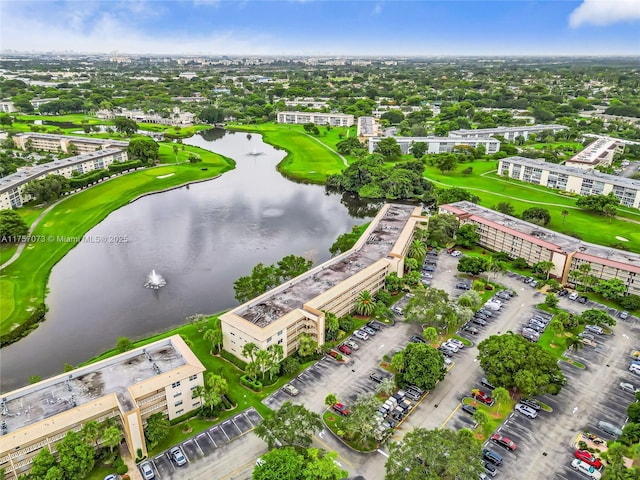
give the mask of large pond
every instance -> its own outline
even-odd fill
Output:
[[[46,302],[50,309],[45,322],[27,338],[0,351],[0,379],[3,392],[26,384],[30,375],[48,376],[61,373],[65,362],[75,365],[115,345],[118,337],[139,338],[184,322],[185,317],[198,313],[212,313],[237,305],[233,292],[233,282],[259,262],[272,263],[289,254],[303,255],[319,263],[330,257],[328,249],[337,236],[372,217],[380,204],[362,204],[353,199],[326,193],[323,187],[296,183],[286,179],[277,172],[276,166],[286,153],[264,143],[259,135],[210,130],[184,141],[235,159],[237,168],[213,180],[142,198],[114,212],[88,233],[88,237],[105,236],[126,237],[127,243],[79,244],[52,270]],[[167,279],[167,285],[158,291],[143,288],[147,275],[153,268]]]

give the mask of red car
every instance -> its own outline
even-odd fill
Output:
[[[343,344],[338,347],[338,349],[339,351],[347,355],[350,355],[352,352],[352,350],[346,345]]]
[[[596,458],[593,454],[585,450],[575,450],[575,457],[580,460],[592,466],[597,469],[599,469],[602,467],[602,463],[600,459]]]
[[[346,416],[349,414],[349,410],[345,405],[340,403],[335,403],[332,408],[337,412],[344,416]]]
[[[493,434],[490,440],[512,451],[516,450],[516,445],[512,440],[505,436],[498,434]]]
[[[488,395],[484,392],[479,390],[476,390],[472,392],[472,397],[477,400],[485,404],[486,405],[491,406],[494,404],[494,400]]]

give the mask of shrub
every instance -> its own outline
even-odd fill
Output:
[[[224,350],[221,350],[220,355],[223,358],[236,366],[242,370],[244,370],[246,366],[246,362],[243,361],[232,354]]]
[[[128,466],[125,464],[124,464],[117,467],[116,472],[117,474],[122,475],[126,474],[128,471]]]
[[[118,468],[124,465],[124,462],[121,457],[118,457],[113,463],[113,467],[116,468]],[[124,473],[126,473],[125,471]]]
[[[520,257],[515,259],[512,262],[513,267],[519,269],[527,269],[528,267],[527,261],[523,258]]]
[[[261,382],[257,380],[254,381],[251,379],[246,375],[242,375],[241,378],[241,383],[247,387],[255,391],[261,391],[263,386]]]
[[[289,375],[297,373],[300,370],[301,366],[300,362],[297,358],[293,357],[286,357],[281,363],[281,370],[284,375]]]

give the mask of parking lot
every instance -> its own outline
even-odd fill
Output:
[[[156,478],[167,479],[182,478],[186,475],[189,479],[204,478],[211,478],[210,471],[207,477],[205,469],[211,465],[211,457],[218,456],[219,450],[236,451],[240,454],[241,447],[236,440],[251,430],[263,420],[260,415],[255,409],[251,408],[189,439],[178,445],[182,450],[187,460],[187,464],[179,467],[171,460],[168,450],[150,459]],[[238,466],[234,463],[233,468]]]

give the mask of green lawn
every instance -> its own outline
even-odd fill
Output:
[[[287,156],[279,163],[278,168],[281,173],[291,179],[310,183],[323,184],[329,174],[340,173],[345,167],[342,160],[336,152],[329,146],[334,134],[337,139],[338,132],[333,133],[336,128],[327,133],[327,143],[322,143],[322,137],[318,140],[314,137],[305,134],[301,126],[268,123],[259,125],[234,125],[227,127],[231,130],[240,130],[262,134],[264,141],[287,152]],[[321,127],[321,134],[325,130]]]
[[[463,404],[468,404],[473,405],[476,409],[485,411],[490,421],[480,429],[475,431],[477,436],[482,439],[487,439],[502,423],[508,414],[512,412],[516,403],[512,398],[508,402],[499,406],[497,403],[490,407],[477,401],[470,396],[463,399]],[[463,411],[462,414],[469,415]]]
[[[559,232],[578,236],[584,241],[609,246],[620,242],[614,237],[621,236],[629,240],[624,246],[634,252],[640,252],[640,225],[617,218],[607,221],[600,215],[584,211],[575,207],[575,199],[558,193],[553,190],[504,179],[488,172],[496,169],[497,161],[477,161],[476,162],[459,164],[454,172],[443,174],[436,167],[426,166],[425,177],[440,186],[455,186],[464,188],[481,198],[481,205],[490,208],[500,202],[509,202],[514,206],[517,214],[530,207],[538,206],[548,209],[551,215],[551,223],[546,227]],[[640,221],[640,211],[626,210],[620,209],[619,215]],[[470,166],[474,167],[472,175],[463,175],[461,171]],[[568,210],[569,214],[563,221],[562,210]]]
[[[100,184],[64,200],[49,212],[34,230],[34,235],[53,239],[44,243],[30,244],[25,248],[18,260],[6,268],[2,270],[2,304],[0,308],[0,333],[8,332],[12,327],[26,320],[30,311],[43,302],[48,278],[52,268],[76,243],[65,241],[57,241],[57,237],[80,237],[112,212],[142,194],[178,186],[193,181],[211,178],[233,168],[234,164],[232,160],[210,153],[203,163],[162,166],[134,172]],[[157,177],[171,174],[171,176],[163,178]],[[5,293],[13,290],[13,294]]]

